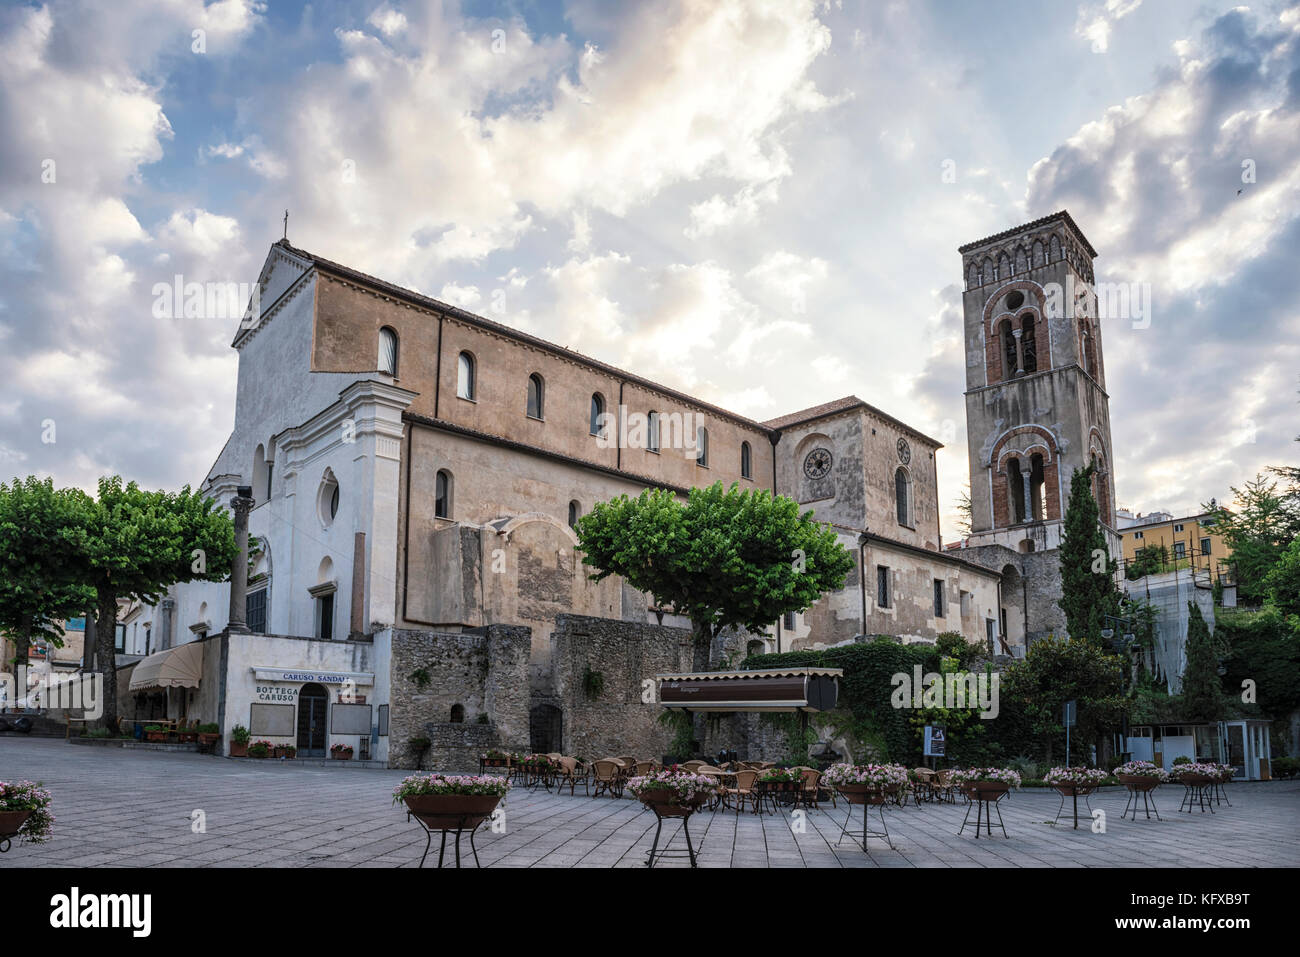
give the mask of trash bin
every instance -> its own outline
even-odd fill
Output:
[[[141,722],[133,722],[133,737],[138,741],[143,740],[144,732],[143,730],[144,726]]]

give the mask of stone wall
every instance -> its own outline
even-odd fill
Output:
[[[528,750],[529,664],[531,637],[528,627],[496,625],[455,634],[405,630],[393,630],[390,675],[390,767],[416,768],[416,756],[409,747],[410,739],[424,735],[432,741],[423,761],[423,767],[443,771],[477,771],[479,754],[489,746],[520,752]],[[458,705],[463,709],[464,722],[451,722],[452,708]],[[425,681],[415,675],[422,670]]]
[[[663,709],[653,700],[643,701],[643,682],[659,674],[691,671],[691,633],[685,629],[566,614],[557,617],[553,637],[554,698],[563,715],[562,752],[590,760],[606,756],[631,754],[639,758],[661,758],[666,752],[673,733],[657,720]],[[590,697],[584,686],[584,676],[589,671],[602,677],[603,688],[598,696]]]

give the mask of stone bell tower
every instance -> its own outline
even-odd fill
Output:
[[[960,247],[966,284],[963,303],[966,353],[966,403],[972,510],[972,545],[1000,544],[1022,553],[1058,548],[1072,472],[1091,463],[1098,467],[1093,487],[1103,524],[1114,538],[1114,494],[1110,424],[1093,267],[1096,252],[1067,212],[1063,211]],[[1112,554],[1118,554],[1118,538],[1112,544]]]

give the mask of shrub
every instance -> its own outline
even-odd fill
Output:
[[[236,725],[232,730],[231,735],[231,739],[234,743],[247,745],[251,738],[251,732],[245,727],[241,725]]]
[[[1192,758],[1184,755],[1180,755],[1173,760],[1172,765],[1177,766],[1193,763]]]

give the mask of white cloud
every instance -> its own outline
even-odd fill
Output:
[[[1103,53],[1108,51],[1110,37],[1114,24],[1137,9],[1143,0],[1104,0],[1104,2],[1084,4],[1079,7],[1075,28],[1076,35],[1090,41],[1092,52]]]

